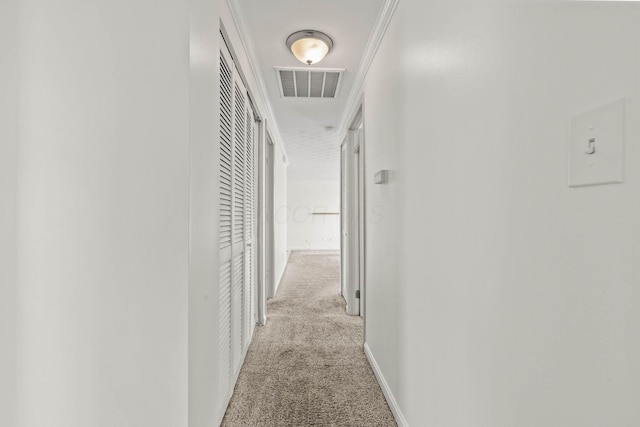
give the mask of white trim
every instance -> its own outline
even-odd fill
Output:
[[[358,148],[358,195],[358,225],[359,229],[358,233],[359,241],[358,243],[359,265],[360,270],[359,275],[360,303],[359,313],[361,317],[365,318],[366,294],[366,199],[366,166],[365,162],[366,140],[366,136],[364,130],[364,118],[363,103],[361,98],[360,106],[356,115],[356,120],[360,122],[357,132],[358,138],[357,144]],[[363,328],[363,341],[366,341],[366,321]]]
[[[384,377],[384,376],[371,351],[366,341],[364,344],[364,351],[367,358],[389,406],[399,427],[410,427],[404,417],[396,400]]]
[[[300,252],[317,252],[322,253],[328,255],[339,255],[340,253],[340,248],[330,249],[332,248],[324,248],[304,247],[294,247],[290,249],[291,251]]]
[[[365,78],[371,65],[385,33],[388,27],[399,0],[386,0],[386,1],[379,14],[371,34],[369,38],[362,57],[350,92],[346,104],[337,133],[339,140],[344,138],[349,127],[360,105]]]
[[[240,38],[241,43],[245,51],[251,71],[256,81],[259,97],[263,100],[264,106],[264,115],[267,119],[272,132],[270,132],[273,142],[279,144],[285,154],[287,153],[277,124],[273,110],[259,65],[259,63],[247,21],[240,0],[227,0],[228,5],[234,22]]]
[[[266,230],[268,226],[266,213],[267,199],[267,186],[270,180],[265,178],[268,174],[266,160],[268,151],[266,132],[266,120],[258,123],[259,134],[258,141],[258,181],[257,185],[258,191],[257,227],[258,235],[258,271],[256,313],[257,325],[266,325],[266,316],[267,266],[268,258],[266,255],[267,242],[266,241],[269,234]]]
[[[289,261],[292,250],[287,250],[286,255],[286,259],[283,267],[281,272],[279,273],[279,277],[276,283],[278,283],[277,284],[274,290],[274,294],[272,297],[276,296],[280,286]]]
[[[344,241],[343,248],[346,253],[343,261],[346,267],[342,279],[343,296],[347,302],[346,314],[356,316],[360,316],[360,302],[356,295],[360,290],[360,261],[361,257],[360,236],[359,188],[358,184],[359,176],[359,155],[357,151],[357,142],[358,130],[349,130],[346,138],[341,147],[345,161],[341,166],[344,170],[345,184],[342,190],[346,193],[340,197],[345,199],[346,204],[344,213],[345,227],[341,236]]]
[[[276,289],[275,272],[275,223],[274,194],[275,186],[274,182],[275,164],[275,146],[267,122],[265,126],[266,132],[265,155],[265,225],[265,260],[266,272],[265,285],[265,301],[275,296]]]
[[[331,249],[323,248],[319,248],[299,247],[293,247],[288,250],[293,251],[298,251],[307,252],[311,251],[316,252],[333,252],[338,253],[340,252],[340,248]]]
[[[289,66],[274,66],[273,68],[277,70],[294,71],[303,71],[326,72],[344,72],[346,68],[321,68],[323,67],[317,68],[315,67],[311,69],[307,67]]]

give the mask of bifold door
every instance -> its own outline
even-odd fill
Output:
[[[220,188],[219,194],[220,210],[219,234],[220,238],[220,300],[219,360],[221,409],[224,410],[233,390],[234,383],[249,345],[255,324],[256,266],[255,240],[256,220],[256,127],[255,116],[248,99],[247,91],[226,48],[220,52]]]

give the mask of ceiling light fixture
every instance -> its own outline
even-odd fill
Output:
[[[298,60],[308,65],[311,65],[319,62],[329,53],[333,46],[333,42],[331,38],[325,34],[321,32],[313,30],[302,30],[294,33],[289,36],[286,41],[287,46]]]

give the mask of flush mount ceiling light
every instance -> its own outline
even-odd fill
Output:
[[[287,39],[286,44],[296,58],[303,63],[310,65],[317,63],[322,60],[333,47],[333,42],[331,38],[325,34],[321,32],[313,30],[302,30],[291,34]]]

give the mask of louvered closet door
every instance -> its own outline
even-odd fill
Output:
[[[251,337],[251,333],[255,324],[255,307],[256,303],[255,299],[256,289],[257,264],[256,247],[257,243],[256,234],[256,188],[257,170],[256,123],[254,117],[254,113],[250,105],[248,104],[246,118],[246,167],[245,208],[245,259],[246,263],[245,276],[245,288],[246,290],[245,299],[243,331],[243,349],[247,350]]]
[[[233,352],[232,347],[232,240],[233,220],[232,216],[233,196],[233,185],[232,180],[233,158],[233,64],[225,51],[220,53],[220,157],[219,161],[220,173],[219,201],[220,209],[219,213],[220,265],[219,310],[219,385],[220,406],[223,411],[226,406],[230,394],[233,370],[232,365]]]
[[[247,106],[246,88],[238,77],[234,82],[234,127],[233,150],[233,230],[232,234],[233,246],[233,279],[232,290],[233,312],[232,316],[233,324],[232,330],[236,331],[233,335],[233,361],[234,373],[240,369],[241,360],[248,331],[244,321],[247,309],[246,298],[247,291],[246,284],[246,238],[247,184],[246,176],[247,160]]]
[[[226,407],[233,390],[234,383],[250,341],[255,323],[255,286],[257,273],[255,248],[256,200],[255,194],[257,174],[256,151],[256,125],[246,89],[228,52],[225,48],[220,55],[220,187],[219,191],[220,213],[220,298],[219,365],[221,406]]]

